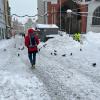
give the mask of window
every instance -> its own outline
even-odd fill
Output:
[[[100,25],[100,7],[96,8],[96,9],[93,14],[92,23],[92,25]]]

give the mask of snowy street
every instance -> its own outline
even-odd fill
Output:
[[[17,36],[14,38],[8,40],[4,40],[0,41],[2,45],[0,48],[0,100],[100,100],[100,66],[100,60],[99,62],[100,56],[100,33],[94,33],[90,32],[85,35],[84,34],[83,44],[80,44],[80,43],[73,40],[72,38],[65,34],[63,34],[63,36],[56,35],[53,39],[51,39],[44,43],[40,43],[39,48],[41,49],[40,50],[37,54],[37,56],[36,69],[32,69],[27,56],[27,49],[25,46],[23,49],[24,43],[23,37]]]
[[[0,100],[100,100],[100,0],[27,0],[0,0]]]
[[[50,100],[48,95],[46,91],[46,89],[42,82],[41,83],[39,79],[38,81],[38,79],[31,70],[31,69],[26,63],[29,61],[25,62],[20,58],[22,57],[17,55],[22,52],[19,50],[21,46],[22,42],[22,38],[16,37],[16,39],[12,39],[8,41],[9,40],[3,41],[1,41],[2,47],[0,49],[0,53],[1,51],[0,56],[0,100]]]

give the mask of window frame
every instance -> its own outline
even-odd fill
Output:
[[[100,6],[96,8],[93,13],[92,21],[92,25],[96,25],[96,26],[100,25]]]

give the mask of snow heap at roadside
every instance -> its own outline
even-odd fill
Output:
[[[63,34],[63,36],[57,35],[53,37],[55,38],[50,39],[46,42],[42,44],[41,43],[41,48],[40,53],[43,57],[41,58],[46,58],[45,60],[49,61],[45,64],[44,69],[47,69],[47,72],[49,68],[52,68],[53,70],[53,74],[51,69],[51,71],[49,71],[53,78],[55,76],[57,77],[53,80],[61,81],[59,82],[64,85],[64,90],[69,91],[69,94],[71,95],[68,95],[70,100],[100,100],[100,61],[100,33],[89,32],[85,34],[82,34],[82,41],[83,43],[81,44],[78,42],[72,39],[72,37],[67,34]],[[63,89],[61,92],[62,96],[63,94]],[[60,84],[58,84],[59,89],[60,88]],[[67,97],[67,92],[66,95],[63,95]],[[41,64],[43,65],[42,61]],[[49,73],[45,73],[48,74],[50,74]],[[95,65],[92,64],[94,63]],[[72,73],[71,75],[69,74]],[[72,52],[72,56],[71,54]],[[76,95],[73,95],[74,94]]]

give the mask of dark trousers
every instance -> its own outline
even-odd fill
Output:
[[[28,56],[31,64],[34,65],[35,65],[36,61],[36,52],[28,52]]]

